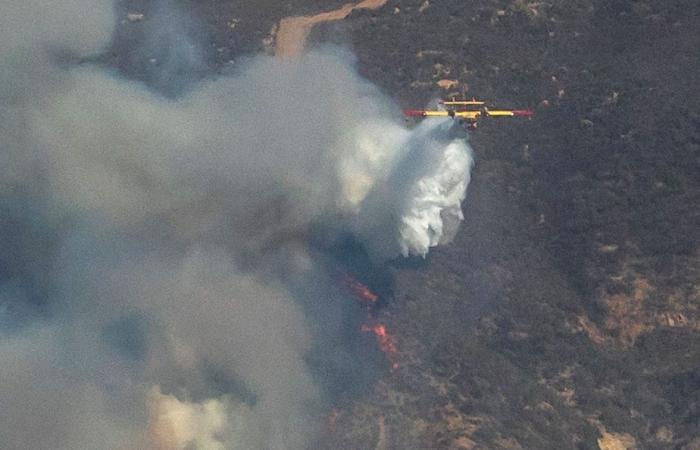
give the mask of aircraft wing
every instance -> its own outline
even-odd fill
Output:
[[[484,115],[488,117],[532,117],[534,113],[529,110],[494,110],[487,109],[483,110],[476,110],[454,111],[432,110],[405,110],[404,115],[411,117],[455,117],[470,121],[475,121]]]
[[[481,115],[481,111],[452,111],[430,110],[405,110],[404,115],[411,117],[456,117],[469,120],[475,120]]]
[[[447,111],[427,110],[405,110],[404,115],[411,117],[430,117],[428,116],[437,117],[446,117],[450,115]]]
[[[490,117],[511,117],[515,116],[526,117],[532,117],[534,112],[527,110],[488,110],[486,114]]]

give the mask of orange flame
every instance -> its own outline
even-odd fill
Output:
[[[398,351],[396,343],[393,337],[387,333],[385,325],[381,324],[376,324],[371,326],[368,324],[363,324],[361,327],[361,331],[366,332],[372,332],[376,337],[378,345],[381,351],[385,353],[391,364],[392,370],[395,370],[399,368],[399,364],[396,359]]]
[[[370,332],[375,335],[379,349],[384,353],[391,364],[392,371],[398,369],[400,364],[397,361],[398,349],[394,338],[388,334],[385,325],[378,323],[374,323],[368,312],[367,320],[360,328],[362,332],[368,333]],[[339,281],[353,296],[367,304],[375,304],[378,300],[378,296],[371,291],[368,287],[348,274],[345,274],[340,277]]]
[[[348,275],[346,275],[341,278],[342,285],[347,288],[349,292],[359,299],[366,302],[371,303],[376,303],[378,299],[378,296],[372,292],[369,288],[357,280]]]

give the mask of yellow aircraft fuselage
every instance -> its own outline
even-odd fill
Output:
[[[445,110],[405,110],[404,115],[414,117],[451,117],[459,119],[469,124],[470,126],[475,127],[478,120],[483,117],[512,117],[517,116],[532,117],[533,112],[528,110],[491,110],[486,107],[484,101],[479,101],[475,100],[462,100],[442,101],[441,104],[445,106]],[[478,107],[478,109],[468,109],[471,107]]]

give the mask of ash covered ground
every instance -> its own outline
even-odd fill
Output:
[[[309,48],[331,42],[352,49],[359,72],[402,107],[421,107],[436,97],[471,94],[503,107],[535,109],[535,119],[526,122],[484,121],[469,137],[476,161],[463,209],[465,220],[452,243],[432,249],[427,257],[398,258],[374,267],[356,244],[318,243],[315,248],[329,265],[349,270],[381,297],[372,317],[386,326],[397,345],[399,368],[393,371],[367,340],[352,346],[357,370],[325,359],[306,361],[324,373],[356,370],[347,379],[338,374],[327,376],[329,395],[311,418],[319,422],[313,442],[298,439],[274,444],[316,448],[449,449],[589,449],[650,448],[690,450],[700,448],[700,213],[700,99],[693,79],[700,70],[700,5],[691,1],[611,1],[581,0],[560,2],[432,0],[389,1],[378,10],[357,10],[343,21],[317,25],[311,33]],[[273,50],[271,31],[283,17],[314,14],[340,7],[341,1],[247,1],[172,1],[187,19],[182,23],[166,20],[161,41],[146,32],[161,2],[124,1],[117,4],[114,42],[94,60],[171,97],[201,80],[235,69],[238,61]],[[205,402],[195,410],[186,407],[213,396],[211,388],[186,396],[167,386],[153,394],[161,408],[171,404],[198,418],[201,427],[216,431]],[[37,298],[45,288],[33,264],[52,250],[52,238],[29,253],[20,250],[28,242],[5,241],[6,254],[25,254]],[[148,326],[126,317],[106,326],[101,337],[115,336],[117,350],[139,348],[142,342],[123,341],[122,330]],[[255,405],[255,395],[238,381],[213,372],[206,380],[220,379],[216,394],[232,390],[245,399],[242,407]],[[195,55],[170,51],[167,24],[205,50]],[[348,336],[363,320],[340,308],[312,312],[322,321],[334,312],[347,319]],[[31,237],[43,232],[17,233],[14,228],[28,225],[24,214],[5,208],[25,221],[4,220],[5,235]],[[16,260],[2,259],[4,274],[16,275]],[[194,436],[195,448],[219,445],[217,441]],[[186,373],[168,381],[174,386],[195,375]],[[176,66],[161,80],[164,60]],[[211,371],[216,372],[217,355],[210,355]],[[252,265],[267,265],[265,252]],[[194,258],[194,267],[212,263]]]

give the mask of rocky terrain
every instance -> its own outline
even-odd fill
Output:
[[[688,0],[567,0],[562,2],[515,0],[390,0],[378,10],[353,10],[345,20],[315,26],[309,44],[331,41],[351,46],[357,56],[359,70],[404,107],[419,107],[436,97],[467,94],[485,99],[501,107],[533,107],[537,116],[530,122],[483,122],[470,138],[478,159],[464,207],[466,220],[454,243],[434,251],[427,259],[391,264],[396,289],[378,313],[398,343],[401,369],[386,371],[372,392],[342,404],[320,448],[425,449],[700,449],[700,162],[700,102],[695,81],[700,70],[700,3]],[[276,27],[283,17],[319,13],[340,7],[344,1],[190,1],[181,4],[202,22],[211,49],[207,63],[218,71],[239,56],[272,49]],[[114,64],[128,67],[130,43],[138,39],[136,17],[124,21],[111,58]],[[148,13],[148,3],[124,1],[124,12]]]

